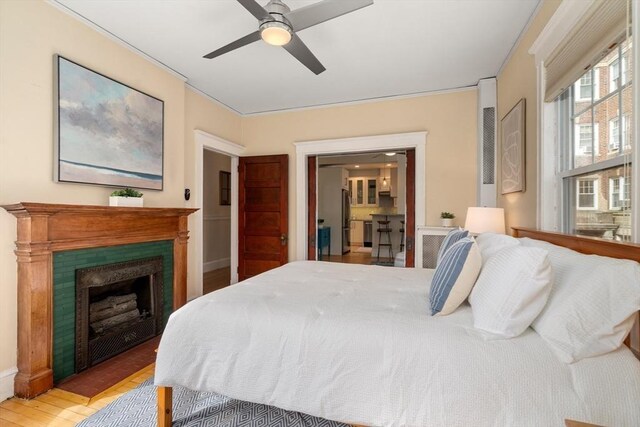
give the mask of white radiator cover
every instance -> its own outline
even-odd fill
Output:
[[[478,126],[477,151],[478,155],[477,196],[477,206],[488,207],[496,207],[497,199],[497,164],[499,160],[497,148],[497,93],[496,78],[482,79],[478,83]]]
[[[416,239],[416,268],[429,268],[431,269],[436,267],[437,255],[442,242],[449,231],[450,231],[454,228],[452,227],[423,226],[425,227],[418,227]]]

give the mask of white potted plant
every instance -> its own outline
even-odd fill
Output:
[[[453,213],[448,212],[444,211],[446,212],[441,212],[441,225],[444,227],[452,227],[455,216]]]
[[[143,207],[143,193],[133,189],[129,188],[124,188],[126,189],[117,190],[112,193],[109,198],[109,206],[128,207]]]

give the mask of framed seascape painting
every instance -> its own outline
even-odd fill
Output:
[[[501,121],[501,176],[502,194],[525,191],[525,98],[521,99]]]
[[[54,179],[59,182],[67,182],[158,190],[163,190],[163,101],[100,74],[56,54],[54,60],[55,79],[54,86],[55,115],[54,122],[56,127],[54,131],[55,147]]]

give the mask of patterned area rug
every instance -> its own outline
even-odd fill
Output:
[[[331,421],[296,412],[286,411],[275,407],[236,400],[213,393],[196,392],[176,386],[173,390],[174,427],[263,427],[267,426],[288,427],[349,427],[345,424]],[[119,427],[123,426],[132,427],[142,426],[147,427],[156,425],[156,389],[151,378],[77,425],[81,427]]]

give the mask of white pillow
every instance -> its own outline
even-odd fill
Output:
[[[429,298],[430,306],[432,315],[447,315],[451,313],[466,300],[475,283],[481,268],[481,257],[476,243],[473,238],[466,237],[460,240],[450,246],[443,256],[434,273],[431,283]]]
[[[522,246],[546,249],[554,271],[555,282],[546,307],[532,325],[533,329],[546,341],[562,361],[570,363],[589,357],[605,354],[618,348],[629,333],[640,306],[640,264],[633,261],[583,254],[545,242],[524,238],[520,239]]]
[[[483,267],[484,266],[489,257],[503,249],[510,247],[515,247],[520,245],[518,239],[504,234],[490,233],[482,233],[475,238],[478,245],[482,258]]]
[[[506,338],[516,337],[526,330],[540,313],[546,304],[553,282],[553,273],[546,251],[538,248],[517,246],[505,248],[492,255],[485,263],[478,279],[469,297],[472,309],[475,328]]]

